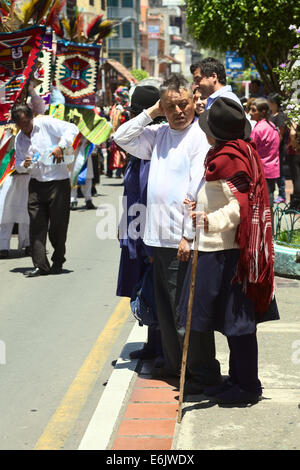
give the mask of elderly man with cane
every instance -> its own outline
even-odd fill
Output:
[[[204,134],[194,119],[195,115],[192,92],[186,80],[182,76],[172,75],[160,88],[160,99],[156,104],[121,126],[113,137],[119,146],[131,154],[142,159],[151,160],[148,187],[147,217],[144,238],[146,244],[153,247],[154,265],[154,281],[157,313],[160,327],[165,358],[165,368],[159,372],[164,376],[172,375],[179,376],[181,363],[184,328],[179,328],[177,306],[181,293],[191,249],[191,241],[194,237],[191,221],[185,213],[183,201],[188,197],[195,200],[203,174],[203,162],[209,147]],[[191,333],[187,364],[188,379],[186,383],[185,393],[198,393],[208,384],[217,384],[220,380],[220,366],[215,357],[214,333]],[[150,126],[147,125],[159,115],[167,117],[168,123]]]

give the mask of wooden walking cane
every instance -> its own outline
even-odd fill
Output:
[[[198,243],[196,243],[197,239],[197,233],[199,229],[196,229],[196,233],[193,254],[191,275],[191,279],[189,293],[188,307],[186,325],[185,332],[183,349],[182,358],[180,380],[180,387],[179,402],[177,418],[177,422],[181,424],[182,414],[182,406],[184,390],[186,366],[189,343],[190,332],[192,313],[194,298],[196,275],[198,256]]]

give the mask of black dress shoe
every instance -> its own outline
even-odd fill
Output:
[[[235,385],[228,390],[215,396],[211,397],[211,401],[216,403],[225,405],[244,404],[255,404],[262,399],[261,393],[254,393],[243,390],[237,385]]]
[[[149,348],[144,347],[143,349],[133,351],[129,353],[129,357],[132,359],[142,359],[146,360],[148,359],[152,359],[156,357],[156,355],[155,351],[154,351]]]
[[[86,209],[90,210],[91,209],[97,209],[94,205],[92,201],[91,200],[87,200],[86,203]]]
[[[180,377],[180,372],[174,371],[172,371],[164,367],[154,367],[152,370],[152,374],[151,372],[152,377],[157,378],[179,377]]]
[[[24,273],[26,277],[36,277],[49,274],[47,271],[44,271],[38,268],[33,268],[35,269],[27,271]]]
[[[77,203],[78,205],[77,201],[72,201],[70,204],[70,210],[76,210],[77,208]]]
[[[50,269],[50,274],[61,274],[62,272],[62,265],[53,263],[53,264]]]
[[[200,382],[192,378],[190,378],[185,382],[184,389],[184,393],[188,395],[199,394],[201,394],[210,387],[214,386],[214,387],[218,386],[222,383],[222,379],[216,379],[215,383],[212,385],[210,385],[206,383]]]
[[[0,250],[0,259],[5,259],[9,258],[9,250]]]
[[[203,394],[208,397],[212,397],[221,393],[225,392],[234,386],[234,384],[229,380],[231,379],[225,379],[223,382],[215,386],[211,386],[204,389]]]

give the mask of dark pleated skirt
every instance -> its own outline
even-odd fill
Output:
[[[119,269],[116,295],[118,296],[131,298],[134,289],[142,277],[148,265],[147,258],[142,247],[137,247],[137,257],[133,259],[130,258],[129,251],[127,246],[123,246],[121,249],[121,253]]]
[[[214,252],[198,252],[198,258],[193,309],[192,312],[191,329],[198,331],[218,331],[227,336],[238,336],[251,334],[255,332],[257,323],[267,321],[280,319],[275,297],[272,301],[267,312],[260,314],[256,312],[252,300],[246,297],[240,284],[232,284],[232,280],[235,274],[239,256],[239,250],[234,249]],[[178,307],[180,315],[180,325],[185,326],[186,320],[190,287],[192,260],[191,258],[188,268],[180,301]]]

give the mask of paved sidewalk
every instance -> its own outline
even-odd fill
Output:
[[[252,406],[219,406],[209,401],[202,395],[191,395],[184,398],[182,418],[181,424],[177,423],[177,416],[179,392],[179,379],[153,380],[151,373],[151,361],[138,362],[129,359],[129,352],[141,347],[146,337],[146,329],[135,325],[114,370],[80,446],[78,450],[109,450],[115,452],[123,450],[151,450],[155,451],[204,450],[300,450],[300,281],[277,277],[277,299],[281,320],[258,325],[259,361],[259,375],[264,388],[262,401]],[[217,332],[216,337],[217,357],[221,364],[222,375],[228,375],[228,350],[226,338]]]
[[[175,379],[155,380],[151,377],[151,361],[144,361],[131,387],[129,397],[121,415],[108,449],[113,450],[257,450],[300,450],[300,444],[300,342],[300,282],[296,280],[277,278],[277,300],[282,320],[258,325],[259,359],[260,377],[264,387],[263,398],[258,404],[251,406],[233,406],[221,407],[210,402],[202,395],[187,396],[184,401],[182,422],[178,425],[177,417],[179,390],[179,381]],[[220,361],[223,375],[228,373],[228,350],[226,338],[217,333],[216,338],[217,356]]]

